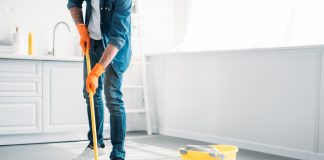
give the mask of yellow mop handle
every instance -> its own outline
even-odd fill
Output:
[[[94,104],[93,97],[93,93],[90,89],[89,94],[90,103],[91,119],[92,130],[93,140],[93,144],[94,154],[95,160],[98,160],[98,156],[97,139],[96,124],[95,117]],[[90,58],[89,52],[89,48],[86,48],[86,55],[85,53],[86,59],[87,71],[88,75],[89,75],[91,71]]]

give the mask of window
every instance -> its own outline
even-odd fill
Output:
[[[250,48],[273,47],[324,44],[324,0],[191,0],[188,10],[187,17],[188,21],[186,27],[186,31],[184,39],[178,50],[186,51],[205,50],[235,49]]]

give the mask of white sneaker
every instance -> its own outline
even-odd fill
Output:
[[[87,148],[86,146],[86,149],[74,159],[72,160],[94,160],[94,150],[88,146]],[[99,159],[102,158],[104,158],[105,154],[106,156],[105,148],[98,147],[98,153]]]

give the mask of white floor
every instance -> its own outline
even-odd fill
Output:
[[[127,136],[126,144],[127,160],[180,160],[178,148],[184,146],[188,144],[206,144],[206,143],[184,139],[165,136],[159,135],[148,136],[135,134],[131,134]],[[69,160],[76,156],[78,153],[82,152],[84,148],[88,142],[82,141],[84,142],[69,142],[61,143],[39,144],[22,145],[4,146],[0,146],[0,159],[3,160]],[[293,160],[295,159],[286,158],[267,154],[244,150],[240,149],[238,155],[237,160]],[[109,141],[106,141],[107,149],[108,150],[112,149]],[[108,155],[106,159],[108,160]]]

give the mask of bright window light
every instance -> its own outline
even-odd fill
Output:
[[[324,0],[190,0],[191,4],[188,10],[187,17],[188,21],[185,29],[186,33],[183,43],[179,46],[178,50],[183,51],[212,50],[233,49],[254,48],[311,45],[324,44]]]

